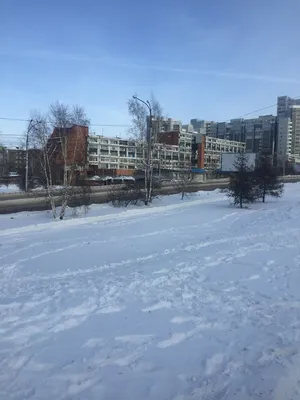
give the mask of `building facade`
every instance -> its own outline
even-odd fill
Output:
[[[232,119],[228,122],[209,122],[209,124],[205,124],[205,121],[200,121],[192,118],[191,123],[195,123],[196,126],[200,126],[200,132],[204,133],[208,136],[220,139],[246,143],[246,152],[260,152],[262,151],[269,154],[273,154],[275,147],[277,125],[276,124],[277,120],[275,116],[271,115],[265,115],[250,119]],[[205,129],[201,128],[205,126]]]
[[[196,133],[192,125],[190,124],[182,125],[181,121],[167,119],[165,124],[163,126],[158,138],[160,145],[160,149],[156,157],[161,160],[162,169],[172,170],[179,170],[191,168],[191,155],[193,138]],[[170,145],[174,146],[171,150]]]
[[[264,115],[256,118],[244,120],[244,128],[246,147],[246,152],[253,153],[257,153],[262,152],[270,155],[274,154],[276,143],[277,120],[276,116],[270,115]]]
[[[286,96],[282,96],[277,98],[277,117],[278,121],[277,138],[277,159],[280,164],[284,164],[287,162],[296,163],[300,164],[300,99],[296,99]]]
[[[8,175],[8,153],[7,149],[3,146],[0,146],[0,178],[4,176]]]
[[[144,161],[146,157],[147,145],[143,142],[136,140],[123,139],[119,137],[109,137],[90,135],[88,138],[88,163],[92,170],[101,175],[101,173],[105,174],[110,173],[113,175],[131,175],[136,171],[144,169]],[[194,134],[192,124],[184,125],[179,121],[169,118],[168,119],[152,120],[152,128],[155,133],[155,144],[152,145],[152,161],[154,169],[161,171],[166,170],[179,170],[191,167],[191,154],[192,140]]]
[[[26,164],[26,151],[22,149],[16,148],[12,148],[14,149],[7,149],[7,158],[8,172],[19,172],[19,171],[24,169]]]
[[[117,171],[117,175],[130,175],[133,170],[137,169],[142,157],[138,149],[137,142],[133,140],[125,140],[118,137],[112,138],[102,136],[90,135],[88,138],[88,162],[89,166],[92,166],[93,170],[112,170]]]
[[[286,96],[279,96],[277,99],[277,116],[278,118],[283,117],[290,117],[290,108],[293,106],[300,105],[300,99],[290,98],[292,97]]]
[[[291,108],[291,155],[294,162],[299,163],[300,161],[300,105],[294,105]]]
[[[47,152],[52,173],[52,178],[55,184],[62,184],[66,175],[73,183],[80,175],[84,175],[88,164],[87,152],[88,148],[88,140],[89,130],[87,126],[75,125],[67,128],[55,128],[52,133],[47,142]]]
[[[192,162],[192,166],[200,169],[213,170],[220,168],[221,164],[221,157],[222,153],[238,153],[245,152],[245,143],[212,137],[200,133],[195,136],[193,142]]]
[[[211,133],[211,126],[215,123],[214,121],[210,121],[197,119],[192,119],[191,118],[190,123],[193,127],[198,133],[205,134],[208,136],[212,136]]]

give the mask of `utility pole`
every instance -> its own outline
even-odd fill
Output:
[[[25,180],[25,191],[28,192],[28,179],[29,161],[28,149],[29,145],[29,134],[32,127],[33,119],[31,119],[28,125],[26,137],[26,160],[25,173],[26,171]]]
[[[253,138],[252,150],[254,154],[255,152],[256,154],[256,126],[254,122]]]

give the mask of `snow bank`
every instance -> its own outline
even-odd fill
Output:
[[[9,184],[11,185],[0,185],[0,195],[1,197],[1,193],[13,193],[20,192],[20,190],[18,186],[13,184]]]

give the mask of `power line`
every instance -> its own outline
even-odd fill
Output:
[[[242,115],[241,119],[242,118],[249,115],[262,111],[263,111],[270,108],[277,106],[277,103],[274,104],[266,107],[265,107],[258,109],[250,113],[247,113],[243,115]],[[300,97],[300,96],[293,96],[292,99],[299,99]]]
[[[0,117],[0,120],[14,121],[25,122],[30,122],[30,120],[23,119],[17,118],[4,117]]]
[[[88,126],[95,127],[129,127],[133,125],[125,124],[91,124]],[[0,120],[4,120],[14,122],[30,122],[30,119],[15,118],[7,117],[0,117]],[[50,124],[52,123],[48,121],[45,123]]]
[[[244,114],[239,117],[235,118],[230,118],[232,119],[236,119],[243,118],[250,115],[255,114],[257,113],[277,106],[277,103],[271,105],[257,109],[255,110]],[[100,124],[96,123],[98,124],[91,124],[88,126],[93,127],[121,127],[123,128],[128,127],[126,128],[133,126],[129,124]],[[29,122],[32,120],[28,119],[17,118],[7,117],[0,117],[0,120],[2,120],[14,122]],[[14,137],[15,138],[20,137],[24,138],[24,135],[17,135],[11,134],[13,135],[7,134],[2,134],[0,130],[0,133],[1,137],[6,136]],[[294,96],[291,98],[295,99],[299,99],[300,97],[300,96]],[[51,122],[47,120],[46,124],[51,124]],[[224,121],[224,122],[228,122],[231,120],[230,119]]]

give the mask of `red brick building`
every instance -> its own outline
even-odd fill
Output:
[[[204,169],[205,163],[205,152],[206,140],[206,136],[204,135],[202,135],[201,140],[201,142],[197,144],[198,148],[197,157],[197,168]]]
[[[85,175],[87,166],[87,153],[88,137],[89,131],[87,126],[74,125],[69,128],[55,128],[48,141],[48,146],[52,161],[54,168],[54,178],[57,183],[61,183],[63,179],[64,168],[66,167],[69,171],[75,171],[73,181],[79,175]]]

